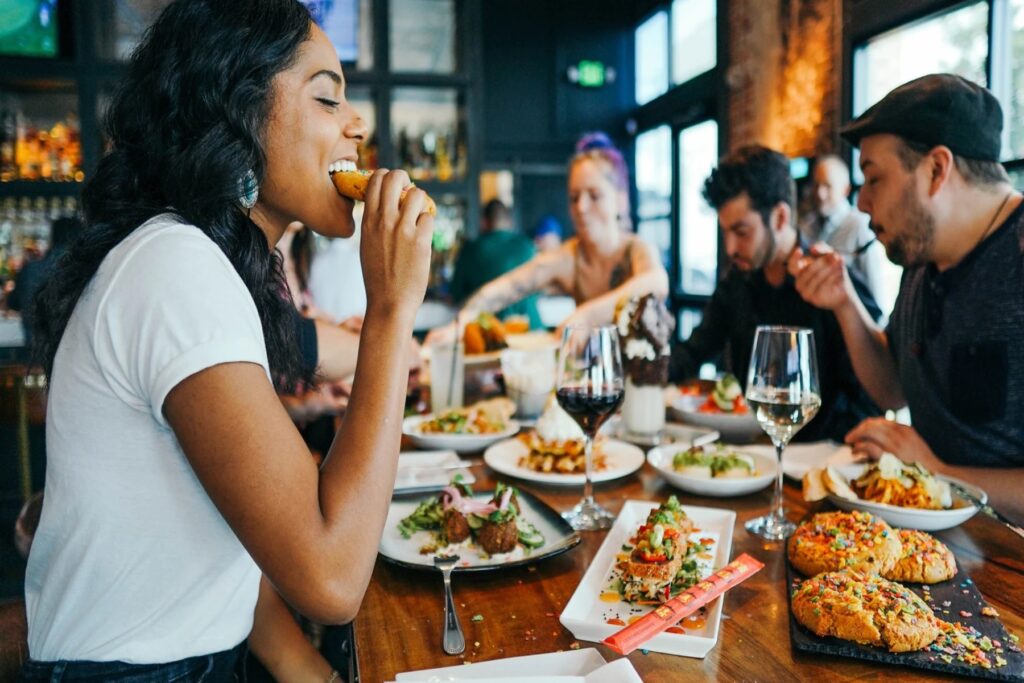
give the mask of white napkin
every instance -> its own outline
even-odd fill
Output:
[[[466,484],[476,481],[470,470],[453,468],[461,462],[455,450],[437,450],[435,451],[414,451],[399,454],[395,485],[396,490],[436,487],[442,487],[448,484],[457,473],[461,473]]]

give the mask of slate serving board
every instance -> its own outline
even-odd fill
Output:
[[[972,626],[984,635],[1003,644],[1001,656],[1007,661],[1006,666],[988,669],[954,660],[948,664],[940,658],[941,653],[929,649],[904,653],[892,653],[883,648],[864,645],[831,637],[819,637],[798,623],[790,608],[790,630],[792,647],[796,651],[841,656],[960,675],[969,677],[1008,681],[1024,681],[1024,653],[1009,638],[1005,628],[998,618],[983,616],[981,610],[987,603],[971,580],[962,570],[954,578],[942,583],[930,585],[926,591],[921,584],[903,583],[924,599],[938,617],[950,622],[959,622],[966,626]],[[804,577],[787,562],[787,604]],[[972,614],[967,617],[961,615],[961,611]],[[994,649],[988,656],[994,661]]]

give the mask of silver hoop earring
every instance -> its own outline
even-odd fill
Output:
[[[239,203],[244,209],[249,210],[256,204],[259,193],[259,186],[253,169],[248,169],[238,182],[239,188]]]

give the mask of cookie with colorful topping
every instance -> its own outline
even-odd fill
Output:
[[[792,611],[797,621],[819,636],[831,636],[864,644],[885,647],[892,652],[905,652],[923,649],[932,643],[941,633],[939,620],[923,600],[904,586],[877,576],[848,571],[823,573],[805,581],[794,591],[791,602]]]
[[[926,532],[910,529],[899,529],[898,533],[903,549],[901,557],[891,569],[882,574],[888,580],[930,584],[942,582],[951,578],[957,573],[956,561],[951,551],[943,543]]]
[[[788,542],[788,556],[794,567],[806,576],[813,576],[820,573],[848,569],[871,574],[881,574],[892,568],[901,556],[902,548],[898,535],[884,520],[862,511],[820,513],[799,526]]]

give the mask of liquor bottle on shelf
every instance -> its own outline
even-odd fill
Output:
[[[10,103],[3,103],[0,107],[0,182],[7,182],[13,180],[17,177],[16,149],[18,132],[16,114]]]

